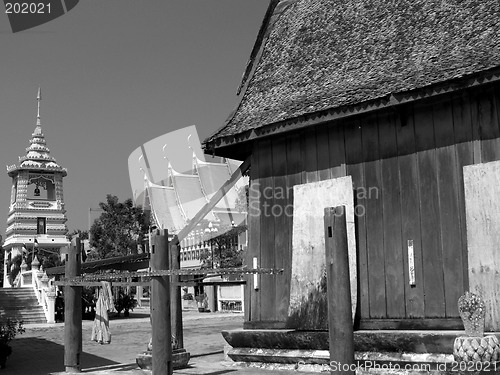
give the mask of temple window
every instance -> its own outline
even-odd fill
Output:
[[[37,220],[37,234],[46,234],[46,218],[44,217],[38,217]]]

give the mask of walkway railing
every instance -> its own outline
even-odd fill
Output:
[[[55,304],[56,292],[55,285],[53,285],[53,280],[50,280],[46,273],[41,268],[36,256],[32,264],[32,269],[27,271],[27,265],[23,262],[21,266],[21,271],[16,279],[17,284],[15,280],[13,287],[30,287],[34,290],[38,303],[42,306],[48,323],[55,323]]]

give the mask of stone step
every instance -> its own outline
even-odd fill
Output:
[[[34,291],[32,288],[6,288],[4,289],[0,289],[0,314],[2,319],[22,320],[25,324],[36,323],[45,323],[47,322],[43,308],[39,304]]]

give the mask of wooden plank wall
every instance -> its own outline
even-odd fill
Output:
[[[349,175],[353,178],[356,212],[356,232],[358,248],[359,314],[362,319],[458,318],[457,299],[468,287],[467,260],[467,246],[463,178],[463,165],[500,159],[500,95],[492,88],[473,94],[462,93],[444,96],[439,100],[410,104],[375,114],[319,125],[255,143],[251,172],[252,184],[258,184],[260,193],[259,207],[263,212],[265,204],[271,214],[249,219],[251,253],[260,258],[260,266],[285,268],[285,274],[277,276],[260,276],[261,288],[256,294],[252,290],[247,321],[270,323],[261,326],[278,328],[286,320],[289,301],[293,202],[293,185]],[[409,285],[408,262],[408,240],[413,240],[416,285]],[[250,205],[257,198],[250,196]]]

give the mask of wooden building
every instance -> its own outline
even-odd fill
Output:
[[[500,330],[500,294],[492,289],[499,287],[500,255],[499,250],[471,249],[469,245],[471,231],[466,209],[466,187],[464,183],[464,166],[500,161],[500,4],[494,0],[451,2],[428,0],[397,1],[271,0],[241,84],[239,105],[223,127],[203,142],[207,152],[242,160],[251,156],[249,231],[249,262],[256,256],[260,267],[284,268],[284,275],[260,275],[257,290],[252,277],[248,280],[245,328],[325,330],[318,318],[326,313],[320,300],[311,295],[302,320],[292,319],[290,307],[294,249],[293,236],[294,186],[351,175],[354,192],[357,284],[356,329],[462,329],[456,301],[472,284],[470,277],[485,271],[470,268],[471,259],[487,258],[492,266],[486,271],[492,284],[482,289],[490,309],[487,330]],[[488,212],[490,223],[500,230],[499,212]],[[410,275],[409,261],[414,263],[414,275]]]

